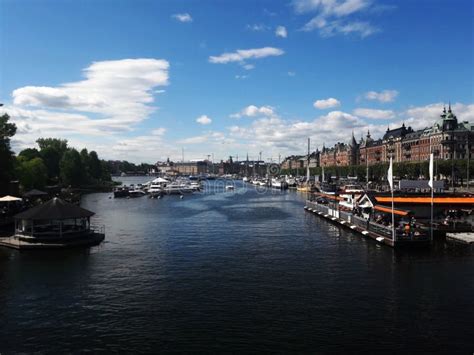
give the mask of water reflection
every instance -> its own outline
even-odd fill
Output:
[[[382,351],[408,348],[414,351],[435,351],[444,348],[454,351],[471,351],[471,338],[466,331],[473,315],[472,301],[474,272],[472,253],[438,245],[431,251],[392,250],[302,211],[302,197],[294,192],[269,191],[264,193],[244,188],[239,181],[234,192],[218,191],[186,196],[182,200],[175,196],[166,196],[162,199],[112,199],[109,194],[94,194],[84,197],[83,206],[97,212],[93,222],[106,225],[106,242],[96,248],[63,252],[25,253],[0,249],[0,352],[112,351],[135,352],[170,351],[250,351],[254,352],[313,351]]]

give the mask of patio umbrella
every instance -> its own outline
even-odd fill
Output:
[[[21,198],[16,197],[8,195],[7,195],[5,196],[0,198],[0,202],[9,202],[20,201],[23,199]]]

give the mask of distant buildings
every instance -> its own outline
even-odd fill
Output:
[[[267,172],[268,164],[263,161],[246,160],[242,161],[234,161],[231,156],[228,160],[215,163],[208,160],[177,162],[173,162],[168,159],[166,162],[157,162],[155,165],[158,173],[169,175],[193,175],[214,174],[218,175],[237,174],[248,176],[255,175],[265,175]]]
[[[312,167],[311,162],[317,166],[341,166],[375,164],[387,162],[392,158],[394,162],[427,161],[432,150],[435,159],[465,159],[474,157],[474,125],[466,121],[459,122],[449,105],[448,111],[445,107],[440,117],[431,127],[415,131],[410,127],[403,126],[393,129],[387,128],[386,133],[380,139],[373,139],[368,131],[366,137],[357,142],[353,134],[349,143],[338,142],[331,148],[323,147],[321,151],[316,150],[311,156],[310,167]],[[282,169],[293,169],[306,168],[307,162],[307,156],[290,156],[285,159],[281,165]]]

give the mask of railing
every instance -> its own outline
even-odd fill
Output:
[[[105,225],[97,225],[93,224],[95,225],[91,225],[91,231],[97,233],[104,234],[105,236]]]
[[[352,223],[366,230],[371,231],[391,239],[392,237],[392,229],[390,228],[371,221],[368,224],[366,219],[358,216],[352,215]]]

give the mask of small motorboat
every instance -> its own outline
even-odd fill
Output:
[[[129,197],[133,198],[145,196],[147,194],[143,191],[138,189],[133,189],[135,190],[130,190],[129,193]]]
[[[226,188],[224,189],[229,190],[234,190],[234,186],[232,185],[228,185],[224,187]]]

